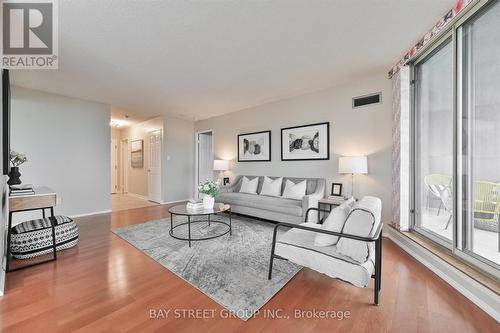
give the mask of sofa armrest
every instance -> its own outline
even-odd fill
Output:
[[[320,181],[314,193],[307,195],[304,196],[302,200],[302,205],[304,221],[308,220],[307,219],[307,213],[310,208],[317,208],[318,206],[318,201],[324,197],[325,193],[325,183],[324,181]],[[314,216],[316,217],[311,218],[308,222],[315,223],[319,223],[318,216]]]
[[[230,193],[234,192],[234,186],[227,186],[225,187],[221,187],[220,189],[220,193]]]

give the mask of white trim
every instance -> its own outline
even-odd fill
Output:
[[[113,212],[110,210],[105,210],[103,211],[99,211],[87,213],[73,215],[69,215],[70,218],[76,218],[89,216],[94,215],[105,214]]]
[[[1,272],[0,273],[0,296],[4,296],[6,277],[6,273],[3,267],[0,267]]]
[[[389,228],[387,234],[388,238],[390,239],[405,251],[441,278],[459,292],[496,320],[498,322],[500,322],[500,309],[498,306],[498,295],[494,292],[473,279],[434,254],[413,241],[407,237],[394,230]]]
[[[120,186],[120,193],[128,193],[128,187],[129,183],[128,179],[129,175],[130,160],[129,137],[120,139]]]
[[[194,197],[197,198],[198,196],[198,187],[199,181],[198,177],[199,171],[198,165],[199,147],[198,142],[199,134],[206,133],[212,133],[212,153],[214,160],[215,158],[215,154],[214,139],[215,131],[212,129],[207,129],[205,130],[197,131],[195,134],[195,155],[194,186]]]
[[[189,201],[191,199],[183,199],[179,200],[164,202],[159,203],[162,205],[164,205],[177,203]]]
[[[147,196],[142,195],[130,192],[126,193],[126,194],[131,196],[134,197],[147,201],[150,201]]]

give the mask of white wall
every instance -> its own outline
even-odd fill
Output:
[[[164,117],[164,134],[166,145],[164,145],[166,163],[163,163],[163,174],[165,181],[163,182],[164,186],[163,194],[165,202],[169,202],[190,199],[194,194],[194,149],[195,145],[194,130],[194,122],[170,117]]]
[[[111,210],[110,191],[110,106],[102,104],[13,86],[12,99],[11,149],[27,154],[28,162],[20,166],[21,180],[25,183],[48,186],[55,190],[62,201],[56,208],[56,214],[75,215]]]
[[[385,73],[367,76],[347,84],[311,94],[267,104],[233,113],[196,122],[195,130],[214,129],[215,159],[232,160],[231,172],[233,176],[239,174],[279,176],[323,177],[330,181],[344,183],[344,194],[350,194],[350,176],[337,174],[339,155],[368,155],[369,175],[356,175],[356,196],[375,195],[383,199],[383,218],[385,222],[390,222],[391,192],[391,83],[387,78]],[[330,121],[330,161],[281,161],[280,152],[280,128],[315,123]],[[237,134],[264,130],[272,130],[272,162],[237,163]],[[382,104],[353,110],[351,104],[352,97],[380,91],[384,94]]]

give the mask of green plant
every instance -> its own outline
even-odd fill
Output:
[[[13,167],[17,167],[27,162],[27,157],[23,154],[19,153],[15,151],[11,151],[10,154],[10,161]]]
[[[217,181],[216,182],[208,180],[204,182],[199,184],[198,187],[199,193],[207,195],[213,197],[217,197],[219,193],[220,183],[221,182]]]

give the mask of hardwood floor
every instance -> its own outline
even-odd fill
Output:
[[[389,240],[384,240],[382,293],[380,307],[372,305],[372,287],[360,289],[304,268],[261,310],[277,309],[279,315],[289,315],[290,319],[269,319],[261,315],[246,322],[234,318],[224,319],[219,316],[223,308],[202,293],[120,238],[111,233],[110,229],[169,216],[166,206],[152,206],[77,219],[80,229],[80,242],[77,247],[60,253],[59,261],[8,274],[7,278],[6,295],[0,299],[0,330],[12,332],[120,332],[152,331],[177,332],[498,332],[498,323]],[[294,318],[295,309],[350,311],[350,318],[341,320],[334,319]],[[217,316],[212,319],[174,318],[174,309],[197,309],[214,310]],[[150,309],[172,309],[168,319],[150,319]]]
[[[145,207],[159,205],[153,202],[136,197],[132,195],[128,194],[117,193],[111,195],[111,204],[113,212],[121,210],[126,210]]]

